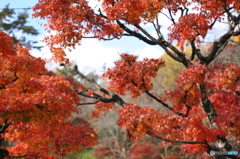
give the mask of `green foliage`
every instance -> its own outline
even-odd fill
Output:
[[[27,46],[31,46],[32,48],[41,49],[41,46],[38,46],[36,45],[37,41],[29,40],[28,41],[26,37],[27,35],[34,36],[38,35],[39,33],[34,27],[27,24],[28,23],[27,18],[28,20],[29,16],[27,12],[30,9],[24,9],[24,11],[19,13],[15,13],[14,9],[9,8],[9,4],[8,4],[0,12],[0,31],[3,31],[12,36],[15,44],[20,42],[22,45]],[[21,33],[21,36],[18,36],[19,33]]]
[[[74,153],[72,153],[66,157],[63,158],[65,159],[96,159],[94,156],[94,151],[92,150],[85,150],[80,152]]]

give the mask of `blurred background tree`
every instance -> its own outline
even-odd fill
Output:
[[[38,41],[28,40],[27,36],[35,36],[39,35],[39,32],[33,26],[29,25],[28,24],[28,20],[29,16],[28,11],[32,8],[12,8],[12,10],[9,6],[9,4],[8,3],[5,7],[0,9],[0,31],[3,31],[7,33],[8,35],[12,36],[15,44],[20,42],[23,46],[34,48],[39,50],[43,47],[37,45]],[[20,9],[24,11],[16,13],[15,10],[15,9]]]

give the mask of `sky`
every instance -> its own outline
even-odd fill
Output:
[[[131,37],[124,37],[120,40],[107,41],[99,41],[95,39],[83,39],[80,46],[78,46],[70,53],[68,55],[69,59],[78,65],[81,71],[86,72],[94,71],[101,74],[102,67],[105,65],[107,67],[111,67],[114,65],[114,61],[118,60],[120,58],[119,54],[124,53],[128,53],[138,55],[140,60],[146,57],[151,58],[159,58],[164,52],[160,47],[150,46],[139,40],[135,38]],[[24,1],[16,0],[0,0],[0,8],[4,8],[6,4],[10,4],[9,8],[27,8],[32,7],[39,1],[35,0],[22,0]],[[29,21],[29,25],[33,25],[40,33],[40,35],[36,37],[31,37],[39,41],[47,34],[44,30],[38,23],[44,23],[44,21],[39,19],[34,19],[30,17]],[[42,56],[48,59],[51,55],[47,47],[44,47],[41,52],[34,50],[32,54],[36,56]],[[57,65],[52,63],[47,65],[48,69],[52,69]],[[19,9],[14,10],[17,12],[23,11]],[[27,13],[32,13],[32,10]]]
[[[77,46],[70,54],[68,51],[68,56],[71,61],[77,64],[80,71],[86,73],[94,71],[101,74],[103,69],[104,64],[107,68],[113,66],[115,61],[120,58],[119,54],[124,53],[134,54],[139,56],[139,59],[148,58],[158,58],[164,54],[164,51],[160,47],[148,45],[141,41],[133,37],[124,37],[119,40],[105,41],[99,41],[95,39],[83,39],[80,46]],[[5,5],[9,3],[11,8],[26,8],[33,7],[39,0],[0,0],[0,8],[4,8]],[[46,22],[45,21],[38,19],[33,18],[32,19],[30,15],[29,25],[33,25],[40,33],[40,35],[36,37],[32,37],[34,40],[41,41],[47,33],[43,30],[45,29],[38,24]],[[51,55],[49,49],[45,46],[40,53],[34,49],[32,53],[35,56],[39,56],[47,58],[50,58]],[[222,32],[221,29],[217,31],[215,30],[211,31],[210,36],[205,39],[211,42],[216,39],[219,31]],[[50,63],[47,66],[48,69],[54,69],[57,64]],[[167,18],[161,17],[161,23],[168,23],[169,21]],[[162,29],[163,35],[167,36],[167,28],[163,26]],[[219,24],[218,28],[224,28],[223,24]],[[16,9],[15,12],[19,12],[22,10]],[[32,14],[32,11],[29,11],[29,14]],[[42,44],[43,46],[46,44]]]

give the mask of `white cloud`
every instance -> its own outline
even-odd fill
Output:
[[[84,72],[82,73],[87,73],[92,71],[96,71],[96,72],[101,74],[103,70],[103,66],[105,65],[107,67],[111,67],[114,65],[114,61],[120,59],[119,53],[120,55],[121,51],[120,49],[116,47],[110,47],[102,46],[98,40],[94,39],[83,39],[81,43],[82,44],[78,46],[70,52],[66,49],[67,58],[69,58],[70,62],[71,62],[78,65],[80,71]],[[50,60],[52,56],[49,49],[46,45],[45,43],[40,42],[40,44],[38,45],[46,46],[41,49],[41,51],[35,50],[31,50],[31,54],[36,57],[40,57],[48,61],[47,66],[46,64],[47,69],[52,70],[53,70],[60,65]],[[40,41],[41,37],[38,41]]]
[[[103,46],[98,40],[94,39],[83,39],[82,43],[73,50],[71,52],[67,51],[66,52],[67,56],[70,60],[72,63],[77,64],[80,71],[84,73],[88,73],[94,71],[99,74],[102,74],[104,70],[103,71],[104,64],[107,68],[115,66],[114,65],[114,61],[118,60],[120,59],[120,55],[123,51],[119,48],[115,46]],[[159,47],[154,46],[146,45],[147,46],[140,49],[136,49],[134,52],[130,52],[130,54],[138,55],[140,60],[144,59],[145,57],[150,58],[158,58],[163,55],[164,51]],[[48,47],[44,47],[40,52],[36,50],[33,50],[31,54],[35,56],[36,57],[40,57],[47,60],[50,60],[52,55],[50,52]],[[60,65],[50,61],[46,66],[49,70],[53,70]]]
[[[121,51],[119,48],[113,47],[105,47],[99,44],[99,42],[95,39],[83,39],[83,40],[80,46],[78,46],[73,50],[71,52],[67,52],[67,56],[72,62],[77,64],[81,72],[95,71],[98,73],[102,73],[102,68],[105,64],[106,66],[107,67],[112,67],[114,63],[114,61],[118,60],[120,58],[119,53],[120,55]]]
[[[138,59],[141,60],[145,58],[157,58],[161,57],[164,53],[165,52],[161,49],[153,46],[150,46],[150,45],[142,49],[137,50],[135,53],[135,55],[138,55]]]

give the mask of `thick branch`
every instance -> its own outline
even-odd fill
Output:
[[[227,13],[229,20],[234,22],[235,24],[238,23],[237,17],[233,15],[230,11],[232,8],[229,8],[229,10],[226,6],[224,7],[223,8],[225,12],[226,13]]]
[[[229,22],[229,29],[227,33],[226,33],[222,36],[221,36],[219,40],[214,42],[212,50],[208,56],[206,58],[205,62],[207,65],[211,63],[216,57],[225,47],[227,44],[229,40],[232,36],[235,36],[240,34],[240,31],[234,31],[237,26],[239,25],[240,21],[240,15],[238,15],[238,17],[235,16],[230,13],[229,10],[225,9],[226,13],[227,11],[228,17],[232,19],[230,20],[234,22]]]
[[[172,57],[175,60],[182,63],[187,67],[190,65],[191,65],[191,63],[190,61],[186,59],[185,54],[184,54],[181,52],[175,47],[166,41],[161,37],[162,39],[159,39],[157,40],[154,38],[145,30],[138,25],[135,25],[138,29],[142,31],[148,38],[147,38],[141,34],[131,30],[127,26],[120,22],[120,20],[116,20],[117,24],[125,31],[129,34],[136,37],[141,40],[145,42],[150,45],[158,45],[164,49],[168,55]],[[176,55],[173,55],[169,49],[168,51],[168,48],[172,50]]]
[[[81,105],[88,105],[97,104],[95,103],[99,102],[99,100],[92,102],[80,103],[78,103],[76,107],[77,107]]]
[[[94,92],[91,96],[90,94],[89,96],[88,89],[84,89],[80,91],[77,90],[76,92],[78,92],[76,93],[82,96],[90,98],[99,99],[101,96],[95,93]]]
[[[187,110],[186,111],[186,115],[185,116],[187,117],[191,108],[192,107],[187,104],[188,94],[191,89],[192,89],[195,84],[193,83],[191,87],[187,90],[185,90],[185,93],[183,99],[184,97],[184,105],[186,106]]]
[[[159,40],[158,45],[162,47],[169,56],[175,60],[182,63],[185,67],[189,67],[187,66],[192,65],[191,61],[186,59],[185,54],[184,54],[175,47],[168,42],[164,40],[165,41],[160,41]],[[173,53],[169,50],[170,48],[173,52]],[[174,52],[177,56],[173,55]]]
[[[152,36],[144,29],[138,24],[133,25],[137,28],[143,33],[150,39],[153,41],[158,41]]]
[[[76,106],[87,104],[94,104],[100,101],[104,102],[105,103],[109,103],[113,102],[117,103],[122,106],[128,105],[127,104],[127,103],[123,101],[123,99],[116,94],[108,91],[109,90],[103,89],[105,88],[100,88],[99,90],[106,94],[110,95],[110,97],[108,98],[105,97],[96,93],[91,94],[91,95],[89,94],[87,89],[81,90],[82,91],[77,91],[78,94],[85,97],[89,98],[93,98],[98,100],[97,101],[89,103],[80,103]]]
[[[169,50],[168,49],[167,47],[163,46],[161,46],[168,55],[173,59],[179,62],[182,62],[181,58],[180,58],[176,56]]]
[[[217,41],[214,42],[212,50],[208,56],[206,57],[205,62],[208,65],[214,60],[225,47],[227,44],[229,39],[230,39],[232,35],[233,34],[229,32],[225,34],[224,34],[217,43]]]
[[[185,6],[184,7],[180,7],[178,8],[181,12],[181,17],[188,14],[189,9]],[[185,15],[184,13],[185,10]]]
[[[199,87],[199,88],[201,92],[201,96],[200,101],[202,106],[205,113],[207,114],[210,125],[212,128],[216,128],[217,126],[215,122],[214,121],[214,120],[217,116],[217,114],[214,108],[214,107],[209,99],[208,100],[207,93],[205,87],[205,85],[204,84],[200,84]]]
[[[150,45],[157,45],[156,41],[153,41],[148,39],[139,33],[138,33],[134,31],[133,31],[127,27],[122,23],[121,24],[120,20],[116,20],[117,24],[125,31],[129,34],[138,38],[138,39],[143,41]]]

